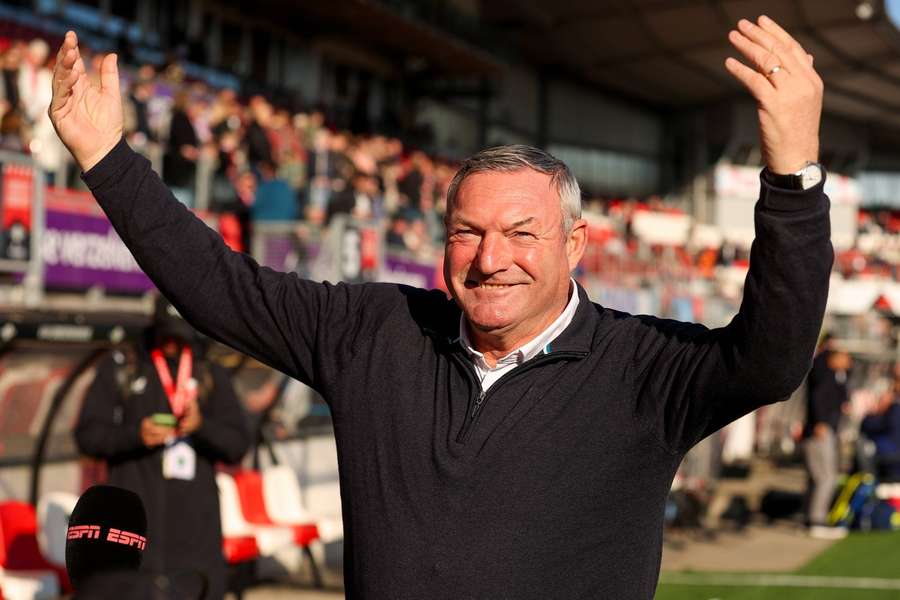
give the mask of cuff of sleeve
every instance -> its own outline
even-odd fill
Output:
[[[134,161],[137,155],[128,145],[123,136],[110,152],[88,171],[81,173],[81,178],[90,189],[95,189],[101,186],[111,178],[114,177]]]
[[[781,212],[809,211],[828,200],[823,191],[827,175],[825,173],[821,182],[811,188],[804,190],[785,189],[771,185],[760,172],[760,204],[765,208]]]

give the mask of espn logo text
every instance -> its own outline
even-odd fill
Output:
[[[141,551],[145,550],[146,544],[146,538],[138,534],[110,527],[105,540],[106,541],[136,548]],[[100,539],[101,533],[101,526],[95,525],[69,526],[67,533],[67,540],[88,539]]]
[[[84,538],[91,539],[99,539],[101,530],[100,526],[94,525],[82,525],[78,526],[73,526],[68,528],[67,533],[67,540],[80,539]]]
[[[146,538],[137,534],[113,528],[111,527],[107,536],[107,541],[113,542],[129,546],[133,546],[143,551],[145,548],[146,542]]]

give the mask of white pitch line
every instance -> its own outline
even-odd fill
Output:
[[[804,576],[800,575],[760,574],[701,574],[679,573],[663,573],[660,578],[660,583],[678,585],[723,586],[789,587],[812,588],[877,590],[900,590],[900,579],[895,579],[863,577]]]

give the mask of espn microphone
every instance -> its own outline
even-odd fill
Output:
[[[67,532],[66,551],[66,569],[75,590],[92,576],[100,573],[118,571],[138,571],[146,545],[147,520],[143,504],[139,496],[133,492],[122,488],[106,485],[95,485],[86,490],[79,499],[71,515]]]

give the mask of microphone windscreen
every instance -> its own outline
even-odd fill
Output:
[[[139,568],[146,545],[147,520],[143,504],[139,496],[133,492],[122,488],[106,485],[98,485],[87,489],[79,499],[69,520],[66,545],[66,568],[73,586],[77,590],[80,585],[94,574],[111,571],[135,571]]]

